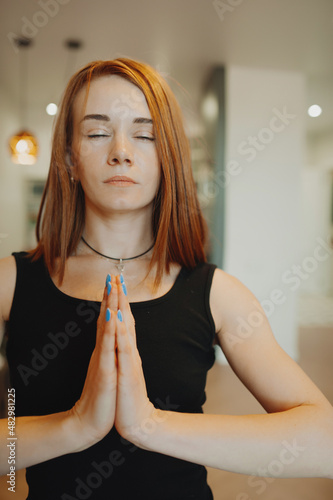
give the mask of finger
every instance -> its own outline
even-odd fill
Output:
[[[115,355],[114,357],[115,349],[116,320],[115,312],[107,308],[106,313],[103,331],[101,338],[100,345],[100,359],[102,364],[109,369],[113,369],[115,365]]]
[[[125,360],[123,356],[131,355],[132,351],[133,351],[129,336],[127,327],[123,319],[121,310],[118,311],[116,318],[116,338],[118,349],[118,363],[120,368],[124,368],[124,362]]]
[[[111,310],[117,311],[118,307],[118,296],[117,287],[115,286],[116,280],[115,276],[108,274],[106,278],[104,290],[103,295],[103,299],[101,305],[100,312],[97,324],[97,339],[99,338],[104,328],[105,318],[106,318],[107,308]]]
[[[107,293],[107,280],[104,289],[103,294],[103,298],[101,304],[99,316],[97,322],[97,327],[96,340],[100,335],[100,333],[103,328],[103,327],[105,320],[106,310],[108,306],[107,303],[108,294]]]
[[[126,294],[127,292],[125,283],[120,283],[122,284],[118,284],[118,306],[122,313],[123,319],[128,329],[130,337],[132,342],[136,345],[135,321],[132,313],[128,299]]]
[[[125,322],[123,321],[122,312],[118,310],[116,321],[116,339],[118,346],[117,363],[118,361],[118,381],[122,379],[122,376],[125,376],[127,381],[132,380],[134,375],[135,380],[141,384],[140,380],[143,381],[142,361],[136,346],[133,341]]]
[[[106,277],[104,293],[103,294],[103,299],[101,307],[101,315],[103,318],[104,319],[106,311],[106,308],[109,307],[110,303],[109,297],[111,289],[111,281],[112,277],[109,273]],[[103,310],[102,308],[103,306]]]
[[[113,274],[111,277],[107,286],[108,300],[108,307],[113,311],[117,312],[118,308],[118,294],[116,278]]]
[[[133,321],[134,319],[132,315],[131,310],[127,296],[127,289],[125,281],[122,275],[118,275],[116,278],[117,282],[118,294],[118,308],[122,310],[122,314],[125,314],[125,320],[129,318],[130,317]]]

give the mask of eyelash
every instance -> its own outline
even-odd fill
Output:
[[[88,135],[88,137],[94,139],[94,138],[105,137],[109,137],[108,135],[102,134],[90,134],[92,135]],[[142,136],[138,136],[135,138],[151,141],[155,141],[155,138],[153,137]]]
[[[153,137],[141,136],[137,136],[137,138],[146,140],[151,141],[155,141],[155,138]]]
[[[104,137],[108,137],[107,135],[101,134],[92,134],[87,136],[90,138]]]

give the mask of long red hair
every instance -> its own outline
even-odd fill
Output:
[[[38,245],[30,254],[35,259],[43,256],[50,274],[59,273],[60,283],[63,279],[66,260],[74,251],[80,239],[84,227],[85,211],[84,193],[79,182],[72,183],[68,160],[71,148],[73,129],[73,102],[80,89],[86,86],[88,96],[90,80],[106,75],[118,75],[136,85],[144,94],[153,120],[157,151],[161,167],[161,182],[155,201],[152,221],[155,244],[150,265],[150,270],[156,264],[155,286],[159,284],[164,272],[169,272],[170,264],[177,263],[188,268],[194,268],[198,263],[206,261],[204,248],[206,237],[206,225],[199,204],[192,172],[189,143],[184,130],[182,113],[173,93],[164,79],[149,65],[126,58],[119,58],[111,61],[96,61],[87,65],[77,72],[70,80],[65,91],[59,113],[55,125],[49,173],[46,183],[37,220],[36,233]]]

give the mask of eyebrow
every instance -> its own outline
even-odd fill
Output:
[[[81,122],[84,121],[94,119],[92,120],[106,121],[110,121],[110,119],[108,115],[100,114],[88,114],[90,115],[85,115]]]
[[[133,123],[138,124],[153,124],[153,120],[149,118],[145,118],[141,117],[143,118],[138,117],[140,118],[135,118],[133,121]]]
[[[109,122],[111,118],[107,115],[103,114],[88,114],[90,115],[85,115],[81,122],[88,120],[95,120]],[[149,118],[139,117],[133,120],[134,125],[135,124],[153,124],[153,120]]]

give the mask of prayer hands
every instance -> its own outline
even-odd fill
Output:
[[[115,425],[118,431],[122,436],[131,441],[135,441],[141,432],[142,428],[142,424],[151,418],[155,411],[153,404],[149,400],[147,394],[141,359],[137,347],[136,340],[135,323],[127,297],[126,287],[119,276],[111,281],[112,288],[111,293],[118,294],[118,314],[111,314],[111,322],[114,318],[116,325],[116,348],[117,370],[117,389],[116,404]]]
[[[122,436],[130,441],[137,441],[143,424],[153,417],[156,411],[153,405],[148,399],[141,360],[136,344],[135,324],[127,297],[126,286],[120,276],[109,276],[107,279],[97,325],[96,345],[91,358],[83,390],[80,398],[71,411],[80,426],[85,443],[81,449],[85,449],[103,438],[111,429],[115,425],[118,431]]]

